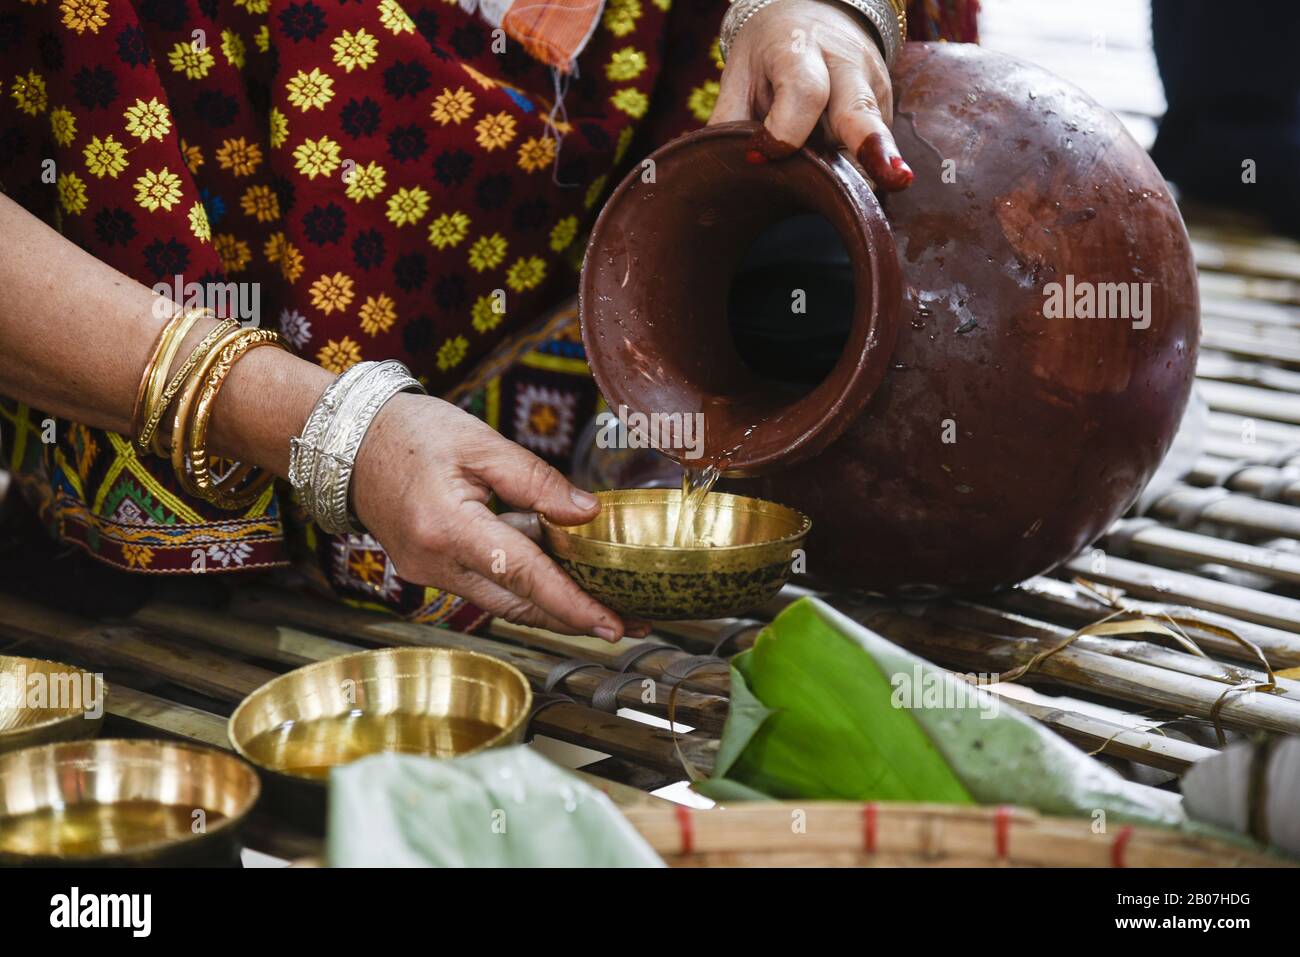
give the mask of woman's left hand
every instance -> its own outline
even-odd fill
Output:
[[[764,126],[751,142],[748,159],[755,163],[783,159],[803,145],[825,112],[832,137],[851,150],[879,188],[901,191],[912,182],[913,174],[898,149],[886,121],[893,115],[892,90],[884,58],[868,27],[849,7],[822,0],[778,0],[752,15],[731,41],[718,99],[709,124],[763,118]]]

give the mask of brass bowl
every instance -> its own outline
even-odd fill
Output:
[[[0,865],[95,866],[127,865],[236,864],[239,851],[238,828],[258,799],[261,789],[255,772],[242,760],[214,749],[164,741],[107,739],[94,741],[58,743],[0,755]]]
[[[801,547],[811,527],[810,519],[792,509],[763,500],[725,493],[708,493],[696,512],[695,539],[705,544],[683,547],[672,545],[682,494],[677,489],[614,490],[597,493],[602,512],[592,521],[578,526],[561,526],[540,518],[547,550],[582,588],[620,614],[653,620],[721,618],[742,614],[772,598],[789,579],[794,551]]]
[[[533,698],[528,681],[515,667],[488,655],[458,649],[403,647],[357,652],[308,665],[273,679],[244,699],[229,719],[228,734],[235,751],[261,770],[273,809],[315,830],[323,826],[328,770],[373,753],[395,751],[449,758],[522,741]]]
[[[105,686],[99,676],[72,666],[47,660],[15,656],[0,656],[0,754],[36,745],[96,737],[102,724],[105,700]]]

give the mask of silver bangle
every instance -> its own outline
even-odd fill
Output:
[[[744,25],[759,11],[777,1],[775,0],[732,0],[723,19],[719,36],[719,48],[721,57],[724,63],[727,58],[727,52],[735,36]]]
[[[317,511],[317,487],[313,479],[316,468],[320,439],[329,421],[337,412],[342,397],[360,375],[378,363],[372,362],[362,362],[354,365],[333,380],[318,399],[309,416],[300,436],[290,439],[289,482],[298,493],[303,506],[314,516]]]
[[[898,13],[889,0],[837,0],[841,3],[855,10],[864,16],[872,26],[880,42],[886,66],[891,66],[903,43]]]
[[[385,403],[400,391],[426,392],[401,362],[390,360],[383,362],[361,363],[340,377],[322,396],[298,439],[291,441],[290,479],[313,518],[323,531],[333,534],[365,531],[349,509],[349,491],[357,454],[368,429]]]

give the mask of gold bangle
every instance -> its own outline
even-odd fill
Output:
[[[163,445],[161,432],[159,428],[169,406],[193,368],[204,358],[215,342],[225,334],[238,327],[238,322],[232,319],[226,319],[213,328],[195,347],[172,378],[148,404],[148,416],[138,431],[136,441],[137,451],[151,451],[159,457],[166,458],[170,454]],[[173,359],[193,323],[188,323],[184,333],[179,332],[175,337],[176,348],[171,351]],[[165,366],[161,367],[165,370],[170,368],[170,358]]]
[[[253,470],[253,466],[243,462],[219,482],[212,482],[206,440],[211,411],[226,378],[237,361],[250,349],[266,345],[285,348],[280,336],[273,330],[240,328],[228,333],[207,353],[189,376],[175,414],[171,456],[174,471],[179,482],[186,491],[222,508],[235,509],[251,504],[273,479],[273,473],[265,472],[243,487],[239,487]]]
[[[149,399],[156,381],[159,377],[158,370],[163,351],[168,344],[170,335],[186,315],[184,311],[178,311],[172,315],[159,331],[153,343],[139,383],[132,413],[131,434],[138,437],[149,409]],[[142,453],[148,450],[146,445],[143,449],[137,441],[137,451]]]

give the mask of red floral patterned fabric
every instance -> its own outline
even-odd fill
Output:
[[[12,0],[0,13],[0,185],[6,193],[107,263],[146,284],[184,282],[256,284],[262,323],[278,327],[298,352],[336,373],[363,359],[401,358],[436,395],[453,389],[484,355],[572,292],[583,235],[619,169],[652,146],[706,121],[718,91],[717,32],[724,0],[609,0],[573,76],[562,77],[452,0]],[[126,440],[7,402],[0,405],[0,454],[53,533],[124,569],[157,574],[259,569],[309,555],[321,581],[349,600],[395,609],[422,620],[470,626],[479,614],[455,597],[399,580],[378,543],[366,536],[324,537],[306,522],[281,486],[241,513],[223,512],[180,495],[165,461],[137,458]],[[563,468],[597,403],[574,329],[562,329],[463,401],[505,433]]]

